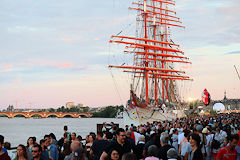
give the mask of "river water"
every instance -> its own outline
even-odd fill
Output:
[[[72,132],[76,132],[77,135],[81,135],[84,139],[89,133],[90,132],[94,132],[96,133],[97,128],[97,124],[102,124],[100,123],[106,122],[108,123],[113,122],[117,124],[119,124],[120,127],[124,127],[123,123],[123,119],[101,118],[48,118],[38,119],[28,118],[30,119],[22,118],[13,118],[9,119],[4,117],[5,118],[0,118],[0,135],[3,135],[5,138],[5,142],[10,142],[12,147],[16,147],[17,145],[22,144],[26,145],[27,143],[27,139],[32,136],[36,136],[38,143],[40,139],[43,139],[44,135],[47,134],[54,133],[58,141],[63,135],[63,126],[66,125],[68,126],[68,131],[72,133]]]

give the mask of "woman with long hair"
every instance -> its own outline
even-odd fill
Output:
[[[94,135],[90,134],[89,137],[89,141],[86,145],[87,153],[88,158],[91,159],[93,158],[91,157],[90,156],[90,152],[89,154],[90,150],[90,149],[92,145],[96,138]]]
[[[192,148],[192,150],[189,154],[188,156],[188,160],[203,160],[203,156],[200,145],[201,139],[199,135],[195,133],[191,133],[189,139],[190,137],[190,144]]]
[[[17,147],[17,151],[16,158],[13,160],[27,160],[28,158],[27,150],[25,146],[21,144]]]
[[[36,143],[35,138],[31,137],[29,137],[27,141],[27,153],[29,158],[27,159],[32,159],[33,158],[32,153],[32,149],[35,144]]]

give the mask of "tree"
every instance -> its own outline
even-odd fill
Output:
[[[49,111],[51,113],[55,112],[55,109],[54,108],[50,108]]]
[[[116,115],[118,111],[119,106],[107,106],[105,109],[99,112],[93,113],[93,117],[110,118],[115,118]]]

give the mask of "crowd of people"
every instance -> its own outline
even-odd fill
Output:
[[[108,128],[104,122],[102,129],[96,133],[92,132],[84,139],[79,135],[69,132],[67,126],[64,126],[63,138],[57,140],[53,133],[44,136],[41,140],[37,141],[35,137],[30,137],[27,141],[26,145],[20,144],[17,148],[17,152],[14,160],[139,160],[143,159],[148,160],[228,160],[240,160],[240,142],[239,138],[240,134],[240,114],[220,114],[220,115],[197,117],[188,117],[180,118],[170,121],[158,121],[137,126],[131,125],[126,125],[125,128],[118,128],[112,121]],[[9,143],[4,142],[4,137],[0,134],[0,160],[10,160],[8,155]]]

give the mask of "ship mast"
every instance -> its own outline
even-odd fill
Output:
[[[141,78],[144,83],[144,100],[141,102],[146,104],[145,106],[150,104],[153,99],[155,105],[160,104],[159,99],[163,102],[171,99],[169,94],[170,90],[173,90],[173,85],[172,81],[179,80],[191,80],[190,77],[186,76],[184,71],[178,70],[174,68],[174,64],[185,63],[191,63],[188,58],[184,56],[184,52],[179,49],[179,45],[175,44],[170,38],[169,27],[185,27],[179,24],[182,23],[178,17],[176,17],[176,12],[168,8],[168,6],[174,6],[175,2],[172,0],[141,0],[141,1],[132,3],[135,7],[128,7],[132,10],[136,10],[142,14],[140,20],[142,24],[143,28],[143,35],[139,37],[119,36],[121,35],[112,36],[112,40],[109,41],[112,43],[116,43],[125,44],[127,50],[124,51],[124,53],[135,54],[137,63],[132,66],[125,66],[109,65],[110,68],[121,68],[125,72],[134,73],[134,78]],[[152,88],[154,91],[154,96],[149,92]]]

